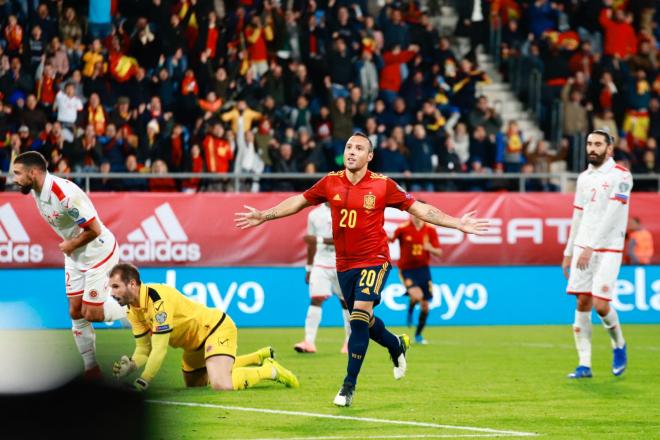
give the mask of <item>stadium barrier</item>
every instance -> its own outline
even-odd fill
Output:
[[[512,325],[569,324],[573,321],[575,300],[565,293],[566,281],[559,266],[522,267],[469,267],[433,268],[434,296],[428,321],[432,325]],[[166,283],[174,286],[192,299],[228,312],[240,327],[303,326],[309,301],[303,268],[246,267],[242,268],[143,268],[142,275],[144,282]],[[63,287],[64,276],[61,269],[22,270],[5,268],[2,272],[2,283],[0,299],[0,328],[70,328],[68,309]],[[641,267],[623,267],[616,287],[612,304],[619,312],[622,323],[660,323],[660,266]],[[405,325],[407,302],[397,271],[393,270],[381,294],[382,302],[375,312],[389,325]],[[332,297],[324,307],[323,326],[338,326],[342,325],[339,302]],[[98,328],[111,327],[106,324],[97,324]]]
[[[442,172],[434,173],[387,173],[388,176],[405,186],[422,180],[431,182],[443,191],[456,191],[458,186],[470,184],[480,191],[504,191],[526,192],[528,182],[540,183],[544,188],[549,186],[561,192],[572,192],[579,174],[567,172],[535,173],[492,172],[485,170],[483,174]],[[202,186],[219,182],[228,183],[227,187],[233,192],[249,191],[252,181],[267,185],[283,181],[291,181],[304,187],[309,186],[327,174],[323,173],[269,173],[261,174],[239,173],[207,173],[176,172],[166,174],[117,172],[113,173],[83,172],[66,173],[60,176],[74,181],[87,192],[92,192],[92,182],[98,180],[142,180],[170,178],[177,180],[201,180]],[[635,181],[648,182],[647,191],[660,192],[660,174],[633,174]],[[0,172],[0,183],[5,179],[7,184],[12,185],[12,174]]]
[[[283,220],[268,223],[258,228],[241,231],[234,227],[234,213],[245,211],[244,205],[265,208],[276,205],[289,193],[199,193],[195,194],[167,193],[92,193],[91,197],[101,218],[117,238],[120,259],[140,266],[167,267],[304,266],[306,254],[303,238],[306,232],[307,211]],[[479,216],[489,218],[491,223],[488,233],[482,236],[466,235],[456,229],[437,228],[444,252],[442,258],[433,260],[434,265],[464,266],[559,265],[568,236],[573,208],[573,195],[552,193],[420,193],[420,198],[456,216],[474,209]],[[58,248],[59,238],[39,215],[32,197],[11,193],[0,198],[0,268],[62,267],[63,257]],[[652,234],[656,243],[660,243],[660,219],[657,215],[660,198],[658,194],[634,193],[631,200],[631,215],[640,217],[642,223]],[[410,217],[407,213],[388,207],[384,227],[390,232]],[[398,259],[398,243],[390,246],[392,259]],[[652,263],[660,265],[660,257],[656,254]]]

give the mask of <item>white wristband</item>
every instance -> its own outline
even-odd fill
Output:
[[[324,242],[324,238],[321,236],[316,236],[316,240],[317,244],[323,244]]]
[[[312,268],[312,265],[305,265],[305,268],[306,272],[310,272]]]

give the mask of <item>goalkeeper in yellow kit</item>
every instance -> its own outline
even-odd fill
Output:
[[[273,353],[271,347],[265,347],[255,352],[237,357],[237,329],[229,315],[217,309],[212,309],[188,299],[176,289],[163,284],[142,284],[138,268],[129,264],[116,264],[109,273],[109,284],[112,296],[123,306],[128,306],[127,318],[131,324],[136,343],[135,351],[131,357],[124,356],[114,364],[113,372],[116,377],[123,377],[144,366],[144,370],[134,384],[135,389],[145,390],[159,371],[169,346],[183,349],[182,365],[183,375],[186,386],[191,387],[211,385],[214,390],[225,391],[246,389],[264,380],[272,380],[282,383],[288,387],[299,388],[299,382],[295,375],[272,359]]]

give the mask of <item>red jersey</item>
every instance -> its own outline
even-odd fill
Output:
[[[438,248],[440,247],[438,236],[435,228],[425,224],[418,230],[413,223],[410,221],[399,226],[394,233],[393,238],[399,240],[400,246],[400,259],[398,263],[399,269],[404,270],[413,269],[428,266],[430,261],[430,253],[424,249],[424,243],[429,242],[433,247]]]
[[[223,173],[228,173],[230,166],[230,161],[233,160],[233,155],[230,144],[227,140],[221,138],[217,138],[209,133],[203,140],[202,144],[205,155],[207,168],[208,172]]]
[[[368,171],[359,183],[354,185],[347,179],[345,171],[331,172],[302,194],[310,204],[319,204],[327,201],[330,205],[332,215],[333,235],[335,246],[337,271],[346,271],[350,269],[381,265],[389,260],[388,238],[384,228],[384,209],[389,206],[405,211],[414,203],[414,198],[393,181],[386,176]]]

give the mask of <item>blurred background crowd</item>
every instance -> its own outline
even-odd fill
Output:
[[[39,150],[49,159],[51,172],[151,172],[164,175],[157,179],[96,179],[91,190],[199,191],[208,190],[284,191],[302,189],[304,180],[246,181],[244,188],[233,188],[232,180],[170,179],[171,172],[312,173],[341,169],[344,142],[357,129],[367,134],[376,148],[371,168],[382,173],[467,173],[480,174],[548,172],[553,163],[565,163],[565,168],[576,171],[583,166],[571,160],[579,138],[593,128],[606,127],[616,138],[615,159],[637,173],[657,173],[660,135],[660,73],[657,59],[659,2],[651,0],[463,0],[459,1],[285,0],[196,1],[192,0],[90,0],[86,2],[54,0],[0,0],[0,169],[7,172],[14,156],[26,150]],[[498,107],[479,91],[492,80],[478,65],[479,54],[494,49],[504,81],[511,81],[509,65],[514,59],[522,72],[538,71],[542,79],[537,118],[550,142],[525,135],[515,120],[504,123]],[[508,189],[483,179],[438,180],[407,179],[408,189],[420,191]],[[457,25],[447,32],[439,24],[446,7],[454,7]],[[528,181],[528,190],[558,190],[555,184],[541,179]],[[559,127],[550,123],[553,106],[558,101],[562,109]],[[493,47],[493,30],[499,35]]]

